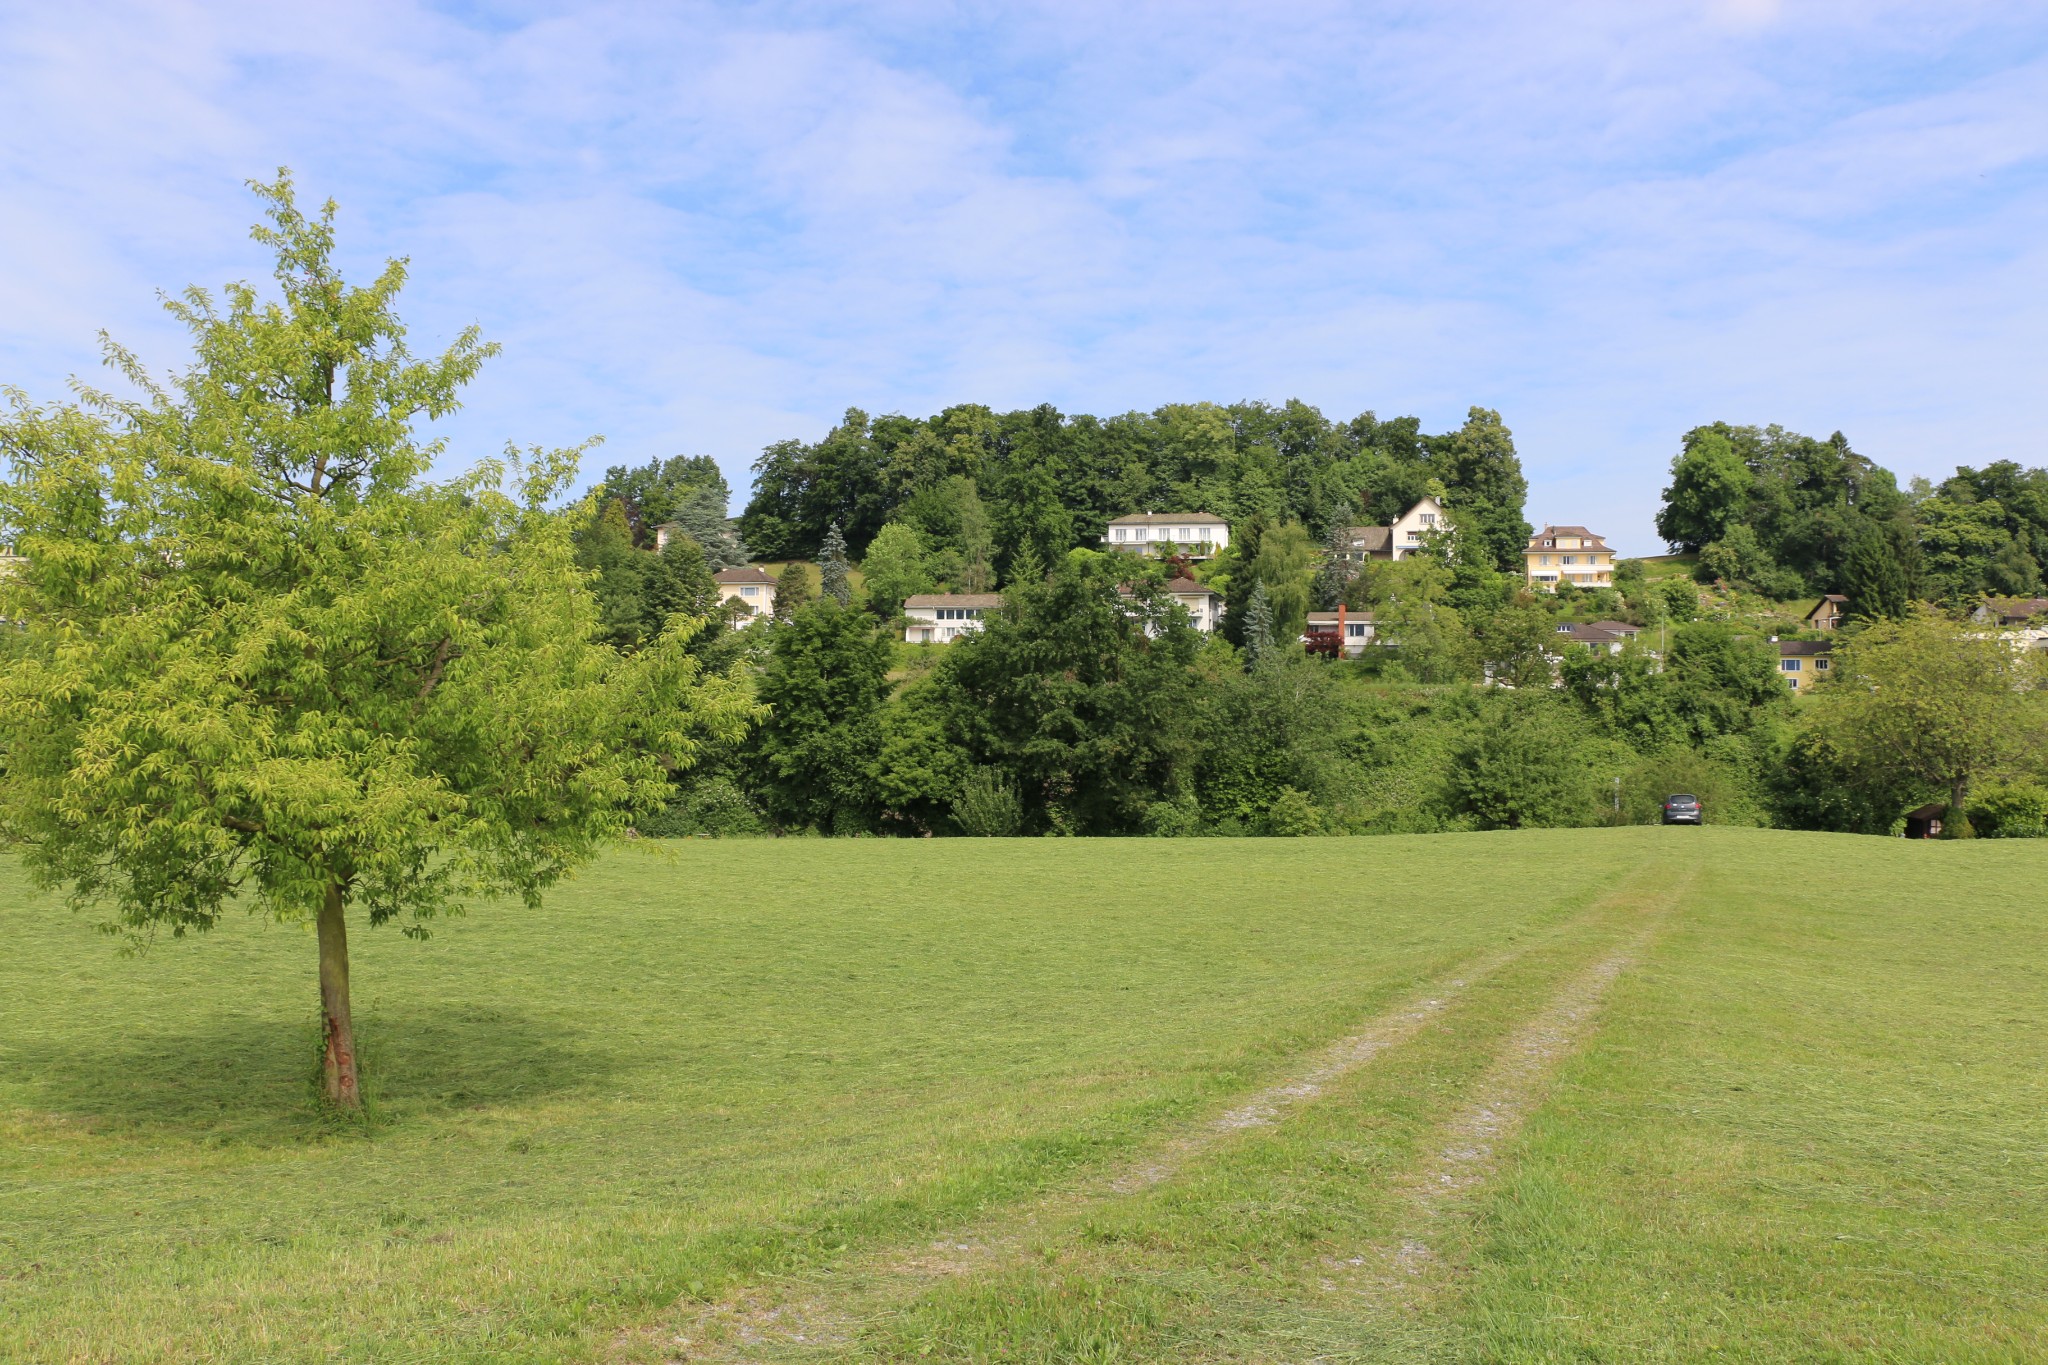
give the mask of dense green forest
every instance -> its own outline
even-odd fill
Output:
[[[1716,423],[1687,432],[1657,519],[1658,533],[1676,550],[1699,553],[1700,577],[1746,587],[1771,598],[1790,599],[1822,592],[1841,592],[1866,616],[1897,616],[1911,600],[1930,599],[1961,606],[1985,595],[2030,596],[2043,590],[2042,563],[2048,561],[2048,471],[1999,460],[1980,469],[1963,466],[1937,486],[1917,478],[1903,491],[1892,473],[1853,451],[1839,432],[1822,442],[1781,429]]]
[[[1333,423],[1307,404],[1178,405],[1109,419],[958,406],[927,420],[851,413],[821,440],[771,445],[744,513],[730,524],[716,514],[730,492],[713,462],[698,457],[609,470],[579,541],[615,645],[635,649],[677,612],[712,620],[690,646],[710,666],[752,678],[767,719],[694,772],[650,830],[681,832],[1216,834],[1383,832],[1653,820],[1669,790],[1701,794],[1718,821],[1883,833],[1922,801],[1951,804],[1950,830],[2023,835],[2048,822],[2048,733],[2033,655],[2018,654],[1962,620],[1982,596],[2037,590],[2048,531],[2048,472],[2002,464],[1907,488],[1844,440],[1714,423],[1682,438],[1657,530],[1696,566],[1690,579],[1622,560],[1613,587],[1532,593],[1521,577],[1526,481],[1500,415],[1477,407],[1458,431],[1427,435],[1414,418]],[[1782,681],[1776,637],[1804,634],[1803,606],[1824,590],[1852,598],[1833,676],[1912,678],[1908,718],[1860,712],[1840,686],[1799,702]],[[1151,509],[1213,512],[1232,520],[1233,544],[1211,561],[1148,559],[1096,548],[1110,517]],[[911,593],[1003,587],[982,635],[936,650],[903,645],[893,625]],[[1417,556],[1358,564],[1331,552],[1343,527],[1389,520],[1426,492],[1444,500],[1451,523]],[[752,625],[720,614],[712,570],[748,556],[784,562],[774,621]],[[1360,659],[1309,658],[1298,643],[1308,611],[1343,604],[1374,619],[1378,641]],[[1166,577],[1193,573],[1229,604],[1219,637],[1200,636],[1158,591]],[[1561,640],[1559,626],[1592,619],[1631,623],[1644,633],[1611,651]],[[662,523],[676,528],[662,553],[649,552]],[[1908,753],[1936,733],[1947,747]]]

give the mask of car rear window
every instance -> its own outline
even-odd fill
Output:
[[[1667,798],[1668,804],[1697,804],[1697,797],[1687,794],[1676,794]]]

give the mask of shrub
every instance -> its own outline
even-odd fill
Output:
[[[715,775],[679,792],[666,808],[636,822],[639,833],[649,837],[740,837],[763,834],[765,826],[760,812],[731,779]]]
[[[1002,772],[992,767],[978,766],[967,773],[952,804],[953,820],[963,834],[973,837],[1010,837],[1021,833],[1024,819],[1022,802],[1015,784]]]
[[[1981,788],[1967,808],[1968,817],[1978,836],[1993,838],[2048,838],[2048,789],[2029,781],[2021,780],[2007,783],[1988,783]]]

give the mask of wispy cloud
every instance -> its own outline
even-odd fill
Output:
[[[152,290],[261,274],[241,180],[290,163],[309,192],[340,198],[351,259],[409,254],[416,274],[409,311],[423,345],[474,321],[507,346],[452,426],[454,460],[504,442],[611,438],[599,461],[708,450],[737,477],[767,440],[822,431],[847,405],[920,412],[960,400],[1112,412],[1181,399],[1300,396],[1344,417],[1367,407],[1452,425],[1471,402],[1500,408],[1516,430],[1533,482],[1532,515],[1595,523],[1642,551],[1665,462],[1685,426],[1719,417],[1848,432],[1860,448],[1911,473],[1995,457],[2043,460],[2048,315],[2048,15],[2029,3],[1815,0],[1606,3],[986,5],[934,3],[521,7],[27,6],[0,8],[0,378],[44,394],[93,364],[99,326],[169,361],[177,342],[151,310]]]

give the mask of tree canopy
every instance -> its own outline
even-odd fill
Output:
[[[318,925],[327,1095],[345,1107],[360,1099],[348,995],[347,917],[424,932],[429,920],[481,896],[514,893],[530,903],[659,796],[706,742],[738,736],[753,709],[738,683],[705,675],[684,648],[693,624],[680,618],[640,653],[625,656],[599,643],[601,616],[571,549],[571,521],[549,509],[575,470],[578,451],[529,452],[439,484],[426,478],[440,445],[420,438],[415,424],[446,415],[492,349],[468,330],[438,357],[415,358],[393,308],[406,271],[394,260],[367,286],[348,285],[334,268],[334,205],[307,217],[285,176],[257,188],[269,220],[254,235],[275,253],[275,299],[236,283],[217,298],[192,288],[166,304],[192,337],[193,363],[165,384],[111,343],[107,358],[143,395],[133,401],[87,390],[79,403],[40,408],[14,393],[0,436],[9,467],[0,514],[26,563],[0,583],[0,613],[20,624],[20,649],[0,682],[0,734],[9,760],[0,818],[34,876],[111,910],[111,925],[139,934],[209,928],[230,902]]]

